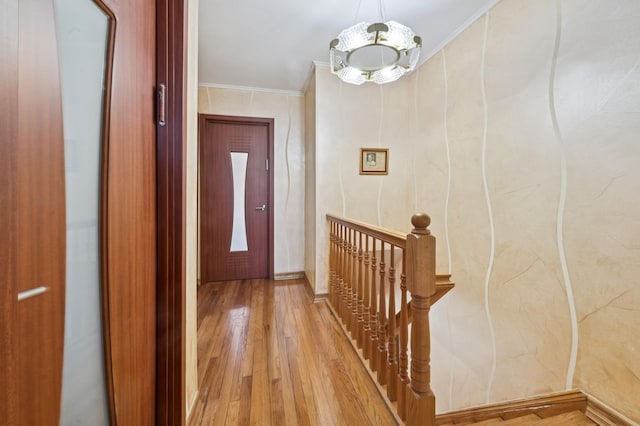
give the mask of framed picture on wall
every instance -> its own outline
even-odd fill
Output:
[[[388,169],[389,157],[388,148],[360,148],[360,175],[388,175]]]

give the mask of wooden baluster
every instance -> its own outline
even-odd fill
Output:
[[[389,278],[388,276],[389,286],[388,333],[388,356],[387,371],[388,375],[387,384],[387,394],[390,401],[397,401],[397,380],[398,374],[397,353],[396,338],[397,334],[396,325],[396,317],[395,288],[395,247],[390,245],[391,250],[390,257]]]
[[[370,313],[371,323],[370,325],[371,331],[369,346],[370,345],[369,351],[371,355],[369,362],[371,371],[376,372],[378,369],[378,353],[377,349],[378,337],[377,326],[378,322],[377,303],[377,287],[376,289],[377,269],[376,244],[377,240],[373,237],[372,246],[371,275]]]
[[[370,322],[370,282],[369,278],[370,274],[369,264],[370,266],[369,257],[370,257],[369,250],[369,243],[370,237],[366,234],[365,239],[364,268],[364,281],[363,310],[363,356],[366,360],[370,359],[370,339],[371,335]]]
[[[381,241],[380,262],[380,285],[379,298],[378,321],[378,356],[379,358],[378,381],[380,385],[385,385],[387,377],[387,337],[386,301],[385,278],[385,251],[385,245],[384,241]]]
[[[340,248],[341,246],[340,255],[340,283],[339,306],[339,317],[342,322],[344,322],[345,307],[346,299],[346,258],[345,254],[347,241],[346,240],[346,227],[342,224],[340,233],[341,235]]]
[[[340,281],[341,277],[341,264],[340,260],[341,244],[341,225],[336,223],[335,231],[334,244],[334,260],[336,267],[336,275],[334,285],[335,286],[334,303],[335,312],[339,314],[340,300],[340,291],[341,285]]]
[[[353,268],[352,255],[351,255],[353,248],[352,231],[349,227],[348,232],[348,237],[347,254],[346,252],[347,260],[347,269],[346,273],[347,289],[345,305],[346,306],[345,317],[344,319],[347,330],[351,331],[352,319],[352,305],[353,289],[352,272]]]
[[[356,238],[356,232],[354,229],[353,236],[353,245],[351,254],[352,256],[352,273],[351,280],[352,284],[351,317],[351,335],[352,339],[356,340],[357,338],[358,316],[357,314],[358,302],[358,292],[357,275],[358,269],[357,261],[358,263],[357,256],[358,250]]]
[[[339,285],[339,273],[338,250],[339,239],[338,232],[338,224],[334,222],[333,239],[334,239],[333,246],[333,257],[334,269],[335,273],[333,285],[334,285],[334,289],[333,304],[336,309],[338,305],[337,300],[337,293]]]
[[[343,233],[343,251],[342,256],[343,270],[342,279],[343,283],[342,302],[341,301],[342,308],[340,317],[342,322],[346,325],[347,312],[348,290],[348,249],[348,230],[347,226],[344,226]]]
[[[348,317],[348,303],[349,297],[348,293],[349,285],[348,278],[349,280],[349,242],[348,238],[349,230],[345,225],[344,231],[343,258],[344,269],[343,274],[343,290],[342,309],[341,320],[345,325]]]
[[[335,308],[335,289],[336,275],[337,273],[336,268],[336,264],[334,256],[335,254],[335,223],[332,221],[330,221],[330,253],[329,258],[330,272],[329,295],[329,300],[332,306]]]
[[[408,368],[408,309],[407,297],[406,274],[406,250],[403,250],[402,255],[401,292],[400,321],[400,345],[399,360],[398,391],[398,397],[397,410],[400,417],[403,421],[406,419],[406,388],[409,383]]]
[[[406,424],[410,426],[417,425],[435,425],[435,397],[430,387],[430,341],[429,314],[431,298],[435,291],[435,239],[427,228],[431,222],[427,214],[417,214],[412,217],[413,231],[407,235],[407,286],[412,296],[411,307],[413,317],[411,335],[411,380],[407,390],[407,415]]]
[[[336,280],[335,284],[336,288],[334,299],[334,307],[337,314],[339,315],[340,302],[339,304],[341,284],[340,286],[341,272],[340,252],[341,236],[341,225],[337,224],[336,223],[335,247],[336,276]]]
[[[364,323],[363,325],[364,320],[363,316],[364,302],[363,296],[364,291],[363,287],[364,283],[363,276],[363,236],[362,232],[359,232],[358,257],[358,278],[357,307],[357,314],[356,343],[358,348],[362,349],[363,345]]]

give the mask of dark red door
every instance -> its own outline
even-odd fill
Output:
[[[269,277],[270,232],[270,184],[269,149],[273,120],[200,115],[200,132],[201,266],[202,282]]]

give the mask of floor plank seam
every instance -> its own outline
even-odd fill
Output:
[[[351,353],[353,347],[328,306],[314,301],[299,282],[276,282],[265,280],[249,280],[202,285],[198,290],[198,372],[199,394],[188,425],[246,424],[277,425],[328,425],[332,424],[389,425],[397,422],[371,378],[357,353]]]
[[[364,359],[360,349],[358,349],[356,343],[351,338],[348,331],[327,299],[325,303],[332,314],[334,321],[337,322],[343,333],[343,335],[349,342],[353,350],[361,361],[362,367],[365,370],[378,391],[379,395],[383,400],[389,412],[394,418],[397,425],[403,425],[404,423],[400,418],[396,411],[395,404],[389,400],[386,394],[386,386],[384,387],[378,383],[376,375],[367,368],[366,365],[368,361]]]

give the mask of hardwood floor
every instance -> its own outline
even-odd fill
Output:
[[[190,417],[190,425],[392,425],[396,423],[339,325],[324,302],[312,303],[302,280],[283,281],[247,280],[205,284],[198,289],[198,356],[199,398]]]

